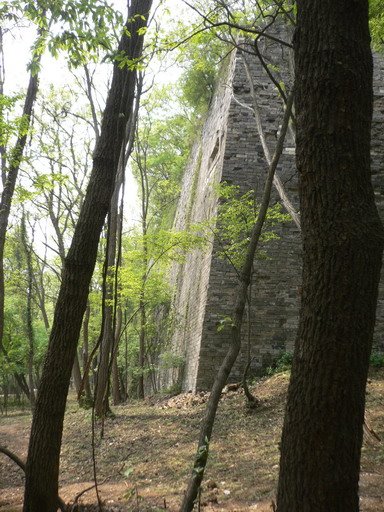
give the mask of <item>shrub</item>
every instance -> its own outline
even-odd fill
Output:
[[[384,366],[384,353],[382,352],[375,351],[374,353],[373,351],[370,357],[370,366],[374,368],[383,368]]]
[[[293,352],[285,351],[280,353],[272,363],[266,370],[266,374],[271,376],[272,375],[286,371],[291,369],[293,358]]]

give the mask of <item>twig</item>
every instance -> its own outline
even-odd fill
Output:
[[[73,512],[74,508],[76,505],[80,497],[86,493],[96,487],[94,482],[93,484],[85,489],[84,489],[76,495],[73,501],[73,503],[71,507],[71,511],[69,512]],[[107,482],[111,477],[111,475],[108,475],[103,481],[97,484],[100,486]]]
[[[24,472],[25,470],[25,463],[15,454],[5,447],[0,445],[0,453],[2,453],[9,457],[12,461],[16,463]]]
[[[290,48],[294,47],[290,43],[272,35],[264,32],[266,28],[262,29],[258,29],[251,27],[242,26],[236,23],[233,23],[228,21],[214,22],[187,1],[183,0],[186,5],[198,14],[209,27],[204,27],[200,32],[209,28],[217,28],[225,26],[231,28],[243,31],[248,33],[253,34],[259,37],[263,36],[264,37],[280,44]]]
[[[250,278],[255,255],[268,209],[274,175],[284,147],[284,141],[288,127],[290,114],[293,103],[293,92],[291,92],[284,117],[280,134],[264,186],[263,197],[257,219],[253,228],[241,274],[242,278],[239,284],[239,290],[237,294],[234,307],[232,333],[232,341],[216,376],[212,387],[204,418],[202,424],[192,472],[189,483],[179,512],[192,512],[204,475],[209,453],[209,446],[219,401],[225,384],[241,348],[241,328]]]
[[[364,426],[363,424],[364,431],[367,435],[368,436],[375,439],[377,441],[381,443],[381,439],[379,435],[374,431],[372,427],[371,428],[367,422],[366,418],[364,418]]]
[[[0,453],[2,453],[8,457],[20,467],[25,474],[25,472],[26,464],[15,454],[7,448],[3,446],[0,445]],[[58,505],[60,509],[62,512],[66,512],[67,511],[67,507],[63,500],[59,497],[58,498]]]
[[[272,160],[272,156],[270,152],[262,125],[261,115],[257,99],[249,64],[244,55],[241,55],[250,89],[252,99],[254,116],[259,137],[268,166],[271,166]],[[301,230],[300,218],[284,189],[283,184],[276,173],[273,178],[273,183],[278,192],[279,195],[284,206],[292,218],[297,227]]]

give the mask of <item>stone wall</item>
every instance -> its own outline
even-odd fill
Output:
[[[261,195],[267,168],[253,114],[247,106],[252,106],[251,92],[240,52],[233,52],[216,91],[201,138],[195,145],[185,176],[176,221],[176,228],[184,229],[188,224],[205,220],[215,215],[217,210],[217,198],[212,186],[221,180],[239,185],[242,191],[253,189]],[[232,314],[237,284],[236,274],[230,264],[217,257],[218,241],[214,239],[205,252],[196,251],[189,255],[184,265],[174,266],[173,281],[176,285],[175,302],[177,314],[177,324],[173,341],[173,350],[185,357],[184,373],[168,375],[169,380],[181,379],[183,390],[209,389],[230,342],[230,330],[217,331],[221,319]],[[248,348],[253,359],[252,370],[257,372],[283,351],[292,350],[297,327],[301,274],[301,244],[299,230],[292,221],[278,226],[279,239],[268,244],[265,248],[269,258],[255,260],[255,274],[251,290],[251,309],[243,328],[243,349],[231,376],[234,381],[240,379],[248,357]],[[276,143],[283,115],[283,104],[273,84],[258,60],[245,55],[250,66],[267,142],[272,154]],[[372,137],[372,171],[378,207],[384,215],[384,186],[383,173],[384,149],[384,59],[375,55],[374,99],[375,103]],[[289,197],[298,209],[297,184],[293,135],[287,137],[284,151],[277,170]],[[290,88],[291,54],[278,44],[266,41],[262,50],[267,62]],[[383,293],[380,293],[375,343],[381,346],[384,330],[384,314]],[[276,35],[286,39],[285,29]],[[280,200],[274,191],[272,202]]]
[[[201,135],[192,150],[190,160],[184,175],[179,203],[174,224],[175,229],[184,230],[192,224],[207,221],[216,215],[217,207],[217,199],[213,184],[220,182],[227,135],[229,106],[231,102],[233,76],[235,60],[235,51],[228,58],[211,104]],[[171,347],[174,352],[185,359],[184,369],[176,368],[164,375],[164,385],[168,386],[182,379],[183,389],[196,389],[196,379],[199,366],[203,324],[206,311],[208,284],[210,276],[212,259],[212,241],[208,241],[206,250],[194,250],[188,255],[184,264],[175,264],[172,269],[171,281],[175,286],[174,302],[176,313],[176,324]]]
[[[373,92],[374,96],[371,143],[371,156],[372,182],[374,187],[376,203],[382,220],[384,223],[384,55],[374,54],[374,65]],[[379,291],[378,305],[376,315],[376,326],[374,336],[374,347],[383,350],[384,346],[384,268],[382,268],[381,281]]]
[[[240,380],[247,361],[248,342],[250,345],[250,354],[253,359],[252,370],[256,372],[266,365],[283,350],[292,349],[297,324],[298,294],[300,279],[300,239],[298,230],[292,221],[276,229],[280,238],[264,247],[269,259],[255,259],[255,273],[251,290],[251,303],[250,326],[248,314],[242,330],[243,348],[231,376],[233,380]],[[243,191],[253,189],[261,196],[267,169],[265,158],[252,111],[240,105],[252,105],[251,91],[246,75],[242,56],[237,53],[233,85],[234,98],[231,103],[228,119],[228,130],[221,179],[240,186]],[[217,328],[221,318],[232,315],[237,287],[236,275],[231,266],[215,256],[217,241],[214,247],[201,344],[199,369],[196,382],[196,389],[205,389],[211,386],[215,373],[227,350],[231,334],[229,329],[218,332]],[[266,140],[271,153],[273,154],[284,112],[283,103],[279,97],[273,84],[258,61],[245,55],[251,71]],[[294,159],[294,143],[288,135],[277,171],[291,200],[297,204],[297,180]],[[289,53],[276,43],[267,43],[262,50],[267,62],[273,65],[276,73],[279,64],[279,74],[287,75],[286,68],[289,58]],[[279,199],[275,191],[272,196],[272,203]],[[283,76],[284,80],[289,88],[289,77]]]

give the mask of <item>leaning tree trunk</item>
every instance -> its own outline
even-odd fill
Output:
[[[89,323],[91,312],[89,301],[87,303],[86,309],[83,320],[83,337],[82,358],[82,362],[84,385],[84,397],[87,404],[90,404],[92,401],[92,395],[89,377],[89,371],[85,372],[88,361],[89,353]],[[79,400],[80,404],[81,402],[80,398]]]
[[[32,309],[33,299],[33,275],[32,252],[31,247],[28,243],[28,239],[26,227],[25,211],[23,207],[21,223],[21,240],[25,255],[27,266],[27,282],[25,320],[26,336],[28,340],[28,378],[30,398],[30,403],[33,410],[35,403],[35,381],[33,373],[34,369],[34,361],[35,347],[36,345],[33,324],[33,313]]]
[[[95,413],[99,418],[103,417],[110,412],[109,399],[109,373],[110,361],[113,345],[114,326],[113,325],[114,309],[113,300],[115,251],[116,249],[116,219],[110,209],[111,218],[109,223],[108,236],[108,247],[107,264],[106,289],[105,300],[103,305],[104,313],[103,332],[100,347],[100,358],[98,367],[95,391]]]
[[[119,158],[125,139],[126,125],[131,115],[134,98],[136,71],[129,65],[141,56],[143,44],[143,34],[152,0],[133,0],[130,5],[127,23],[120,42],[117,54],[120,58],[126,56],[126,65],[120,60],[114,64],[112,80],[103,117],[100,135],[94,152],[92,173],[68,254],[66,258],[46,357],[41,378],[32,425],[26,469],[24,512],[53,512],[57,510],[59,462],[64,413],[71,372],[84,313],[86,308],[89,286],[96,260],[99,238],[109,206],[114,187]]]
[[[239,287],[236,295],[232,320],[233,324],[231,328],[231,343],[224,359],[215,378],[211,391],[204,418],[200,430],[199,440],[192,473],[181,505],[180,512],[192,512],[203,479],[206,466],[208,460],[209,446],[217,410],[222,391],[224,387],[241,348],[241,332],[244,312],[247,300],[247,295],[253,268],[255,254],[257,249],[267,213],[275,171],[282,153],[286,134],[293,103],[293,91],[288,100],[280,134],[273,158],[270,164],[257,219],[253,228],[239,280]]]
[[[359,508],[358,486],[364,415],[366,381],[373,334],[383,243],[383,229],[376,210],[370,176],[370,135],[372,112],[372,61],[368,23],[368,0],[298,0],[298,17],[294,45],[296,66],[297,160],[299,175],[303,246],[303,280],[300,318],[281,445],[281,457],[277,507],[279,512],[357,512]]]
[[[115,294],[115,274],[118,270],[116,264],[116,253],[118,233],[118,216],[119,194],[122,183],[124,169],[121,168],[121,162],[124,158],[124,153],[122,153],[119,172],[118,171],[114,192],[111,201],[108,217],[108,223],[107,263],[107,267],[105,279],[105,298],[103,301],[104,316],[102,337],[100,347],[100,361],[98,366],[97,379],[97,383],[95,391],[95,413],[99,418],[103,417],[110,412],[109,398],[111,357],[113,358],[115,322],[115,311],[116,305],[114,300]]]

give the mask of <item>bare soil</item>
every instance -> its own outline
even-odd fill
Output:
[[[186,394],[171,398],[154,398],[113,408],[116,417],[107,419],[104,424],[104,437],[100,439],[101,425],[96,424],[95,451],[99,493],[106,510],[149,511],[167,509],[172,512],[178,510],[191,468],[200,424],[207,395]],[[251,411],[245,407],[244,395],[238,391],[226,393],[221,401],[210,449],[210,456],[200,502],[205,511],[243,511],[272,512],[277,481],[280,438],[288,379],[288,373],[283,373],[261,381],[250,389],[262,402],[260,407]],[[93,484],[92,441],[92,412],[78,408],[74,400],[70,397],[66,415],[61,462],[60,495],[65,502],[73,502],[77,494]],[[384,443],[366,434],[362,454],[361,489],[361,512],[376,512],[384,510]],[[23,491],[23,473],[15,464],[0,453],[0,512],[21,511]],[[22,458],[26,457],[31,416],[26,411],[0,417],[0,442]],[[384,440],[384,374],[375,373],[369,380],[367,391],[367,423],[380,438]],[[80,496],[79,504],[93,504],[98,503],[93,489]]]

